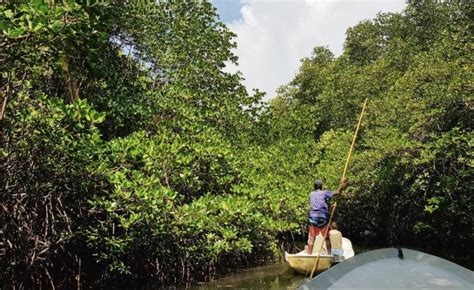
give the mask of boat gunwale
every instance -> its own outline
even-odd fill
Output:
[[[316,254],[311,254],[313,255],[306,254],[302,255],[296,254],[290,254],[286,252],[285,251],[285,256],[288,257],[306,258],[316,258],[319,256]],[[333,258],[333,255],[319,255],[320,258]]]

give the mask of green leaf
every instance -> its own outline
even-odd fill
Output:
[[[18,38],[25,34],[25,32],[28,30],[25,28],[20,27],[20,28],[15,29],[8,31],[8,35],[13,38]]]
[[[15,15],[14,14],[9,8],[9,10],[5,10],[4,13],[7,18],[11,18]]]

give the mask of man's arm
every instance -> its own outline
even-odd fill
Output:
[[[339,195],[345,188],[348,180],[345,178],[343,179],[341,179],[339,187],[336,191],[333,192],[333,195]]]

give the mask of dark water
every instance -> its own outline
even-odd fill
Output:
[[[305,276],[295,273],[286,262],[282,261],[282,262],[260,267],[239,270],[232,274],[230,274],[220,278],[213,282],[201,283],[197,285],[193,285],[190,289],[198,290],[222,288],[259,289],[295,289],[303,283],[305,282]]]
[[[188,288],[181,288],[184,289],[203,290],[220,288],[255,289],[296,289],[310,278],[293,271],[285,261],[281,260],[280,262],[265,266],[246,269],[237,270],[233,273],[219,278],[212,282],[199,283]],[[373,249],[371,248],[354,248],[356,253],[359,253]]]
[[[232,274],[228,274],[219,278],[215,281],[211,282],[199,283],[188,288],[174,287],[171,289],[184,289],[203,290],[220,288],[243,289],[296,289],[301,285],[308,281],[309,277],[294,272],[284,260],[270,265],[246,269],[235,270]],[[359,254],[376,248],[370,248],[354,247],[355,254]]]

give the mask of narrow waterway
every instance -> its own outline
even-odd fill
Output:
[[[281,259],[281,261],[270,265],[252,268],[236,270],[234,273],[219,277],[214,282],[204,282],[191,286],[191,288],[182,288],[184,289],[203,290],[221,288],[260,289],[296,289],[310,278],[293,271],[285,261]],[[370,248],[354,248],[356,254],[370,250]]]
[[[301,285],[308,281],[309,277],[300,274],[293,271],[285,261],[281,259],[281,261],[270,265],[244,269],[239,269],[230,274],[219,277],[214,282],[204,282],[193,285],[189,288],[181,287],[172,287],[171,289],[183,289],[203,290],[220,288],[245,289],[253,289],[257,290],[264,289],[296,289]],[[358,254],[375,249],[377,248],[370,248],[354,247],[356,254]]]
[[[226,288],[257,289],[295,289],[300,285],[305,282],[305,276],[295,273],[285,261],[265,266],[239,270],[232,274],[227,275],[212,282],[200,283],[191,287],[190,289],[201,290],[207,289]]]

